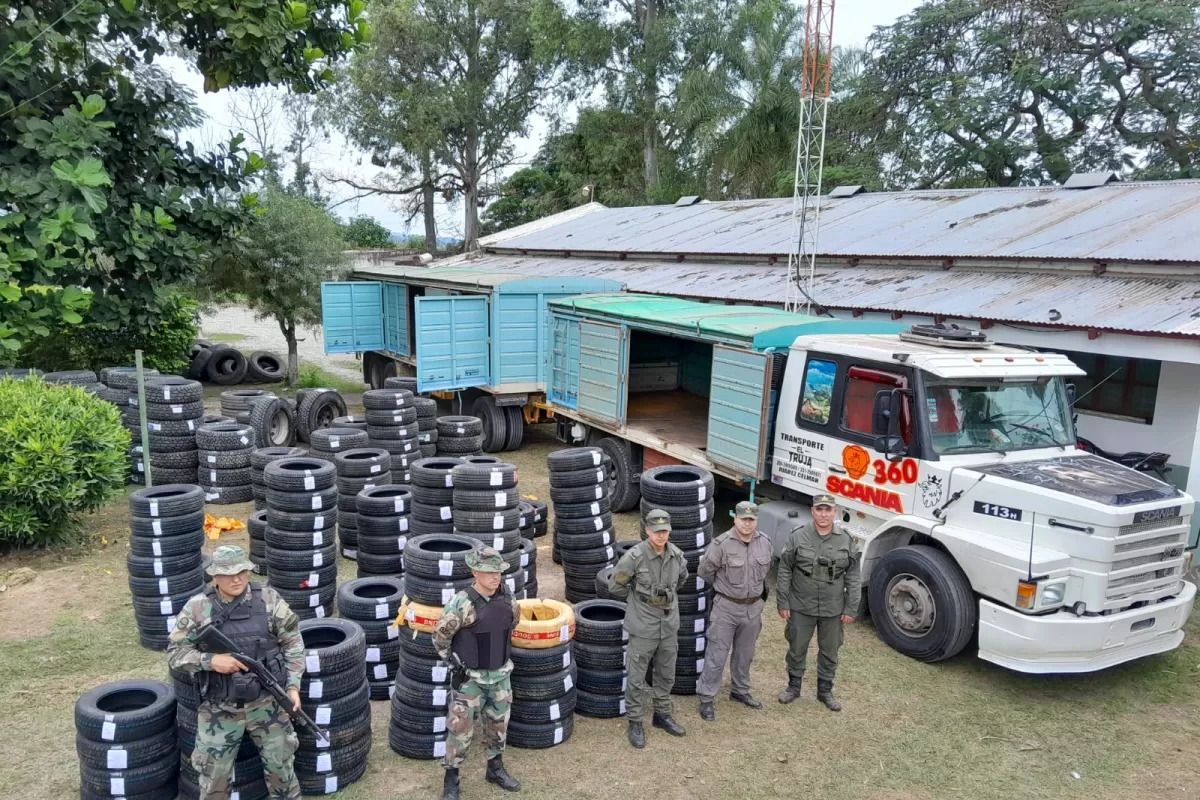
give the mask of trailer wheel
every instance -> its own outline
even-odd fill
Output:
[[[506,416],[507,434],[503,449],[505,451],[511,451],[518,450],[522,445],[525,424],[522,406],[509,406],[501,409]]]
[[[889,646],[910,657],[930,663],[951,658],[963,650],[971,639],[977,625],[977,606],[969,583],[960,568],[946,553],[930,546],[909,546],[896,549],[886,554],[872,572],[869,590],[870,612],[879,635]]]
[[[608,482],[611,506],[613,512],[625,512],[637,506],[641,498],[640,485],[640,472],[635,465],[632,452],[632,447],[628,441],[606,436],[595,443],[611,460],[612,466]]]
[[[494,397],[485,394],[477,398],[471,406],[473,416],[477,417],[481,420],[483,429],[483,440],[482,449],[486,452],[499,452],[503,450],[508,434],[506,416],[503,409],[496,405]]]

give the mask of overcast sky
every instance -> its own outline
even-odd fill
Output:
[[[917,6],[917,0],[842,0],[837,9],[834,30],[835,43],[841,45],[862,44],[876,26],[887,25]],[[168,64],[176,79],[192,88],[209,120],[204,127],[184,134],[184,139],[192,141],[200,148],[227,140],[237,127],[230,118],[229,104],[236,93],[228,90],[206,95],[202,89],[203,81],[199,74],[179,61],[169,60]],[[366,183],[378,171],[336,132],[331,132],[329,141],[320,143],[312,163],[316,172],[329,172],[353,177]],[[373,216],[394,232],[424,232],[419,218],[410,225],[395,201],[386,197],[375,196],[341,204],[334,211],[345,218],[360,214]],[[530,123],[530,135],[517,141],[517,161],[527,161],[536,153],[546,130],[545,121],[535,118]],[[439,236],[461,237],[461,209],[442,207],[437,211]],[[337,201],[353,196],[354,192],[342,186],[327,184],[325,190]]]

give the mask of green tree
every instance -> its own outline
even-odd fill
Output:
[[[479,209],[484,201],[484,182],[513,161],[513,138],[527,132],[529,119],[556,86],[566,57],[566,23],[559,0],[392,0],[372,8],[373,47],[354,58],[345,80],[337,89],[340,112],[336,117],[349,139],[370,152],[378,165],[399,167],[411,180],[398,186],[374,185],[374,190],[389,194],[430,193],[439,186],[446,200],[462,199],[465,246],[473,249],[479,234]]]
[[[236,201],[248,176],[261,166],[261,159],[242,150],[240,136],[211,154],[180,143],[173,133],[197,118],[188,96],[150,62],[168,51],[182,55],[204,75],[205,91],[276,83],[311,92],[333,77],[329,65],[353,49],[368,33],[363,0],[254,3],[214,0],[198,4],[190,0],[78,0],[72,3],[49,0],[0,1],[0,244],[0,352],[15,353],[24,342],[49,335],[58,324],[88,321],[117,331],[149,327],[163,306],[162,287],[188,280],[241,224],[255,200]]]
[[[345,245],[338,220],[322,207],[306,197],[286,192],[272,184],[265,192],[255,220],[247,229],[245,240],[236,243],[214,262],[205,280],[204,289],[215,294],[235,292],[262,318],[274,318],[288,344],[288,384],[294,386],[299,378],[297,331],[300,325],[315,326],[321,323],[321,283],[345,278],[346,264],[343,252]]]
[[[390,248],[395,246],[390,231],[371,216],[355,216],[342,227],[342,236],[348,245],[355,248],[370,249]]]

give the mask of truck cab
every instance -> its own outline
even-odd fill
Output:
[[[1169,484],[1077,449],[1069,378],[1084,373],[1064,356],[993,345],[981,333],[940,326],[919,326],[895,335],[799,336],[790,348],[777,403],[770,480],[786,497],[830,493],[839,499],[841,522],[860,544],[868,607],[880,636],[892,647],[919,660],[938,661],[960,653],[977,635],[979,657],[1015,670],[1037,673],[1092,671],[1179,646],[1197,589],[1183,578],[1192,557],[1186,548],[1194,500]],[[787,532],[805,512],[796,503],[764,504],[768,529]]]

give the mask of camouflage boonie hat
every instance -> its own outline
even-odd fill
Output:
[[[231,545],[225,545],[217,548],[214,552],[210,563],[206,570],[209,575],[236,575],[242,572],[254,570],[254,564],[249,561],[242,547]]]
[[[750,501],[740,501],[735,508],[735,517],[741,519],[757,519],[759,506],[755,503]]]
[[[834,497],[829,494],[822,494],[815,497],[813,503],[813,508],[824,505],[825,506],[836,507],[836,502]]]
[[[470,552],[465,557],[465,562],[470,569],[477,571],[502,573],[507,566],[501,554],[492,547],[484,547]]]
[[[647,513],[645,523],[647,529],[654,532],[665,531],[669,532],[672,528],[670,515],[666,512],[660,509],[653,509]]]

